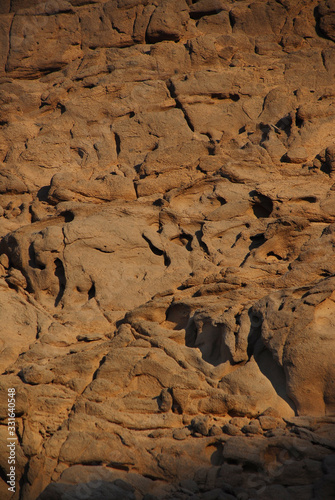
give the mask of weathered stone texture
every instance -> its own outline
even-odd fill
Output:
[[[0,498],[5,500],[126,499],[302,499],[328,500],[335,497],[335,390],[334,383],[335,279],[334,249],[335,219],[335,81],[335,1],[317,0],[3,0],[0,6],[0,420]],[[8,386],[17,388],[17,493],[11,495],[4,480],[7,473],[7,415],[5,410]]]

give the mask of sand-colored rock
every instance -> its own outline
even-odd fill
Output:
[[[334,369],[334,297],[335,149],[334,145],[335,3],[331,0],[264,0],[260,1],[192,0],[2,0],[0,8],[0,337],[1,462],[0,497],[5,500],[132,499],[330,499],[334,497],[335,374]],[[13,495],[7,488],[7,388],[16,390],[17,490]]]

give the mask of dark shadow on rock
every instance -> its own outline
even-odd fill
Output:
[[[49,484],[36,500],[168,500],[228,499],[237,498],[241,500],[252,498],[268,499],[277,498],[291,498],[287,486],[298,485],[296,498],[303,498],[298,494],[299,486],[305,486],[302,490],[318,490],[321,486],[321,491],[328,492],[333,486],[329,470],[333,460],[331,452],[323,459],[324,468],[315,466],[315,460],[311,460],[315,467],[306,475],[306,458],[309,465],[311,449],[299,438],[286,435],[280,443],[276,437],[271,443],[265,436],[263,441],[259,436],[256,440],[241,436],[233,437],[223,434],[221,438],[214,440],[205,449],[208,465],[200,466],[189,462],[184,470],[179,465],[177,477],[171,479],[170,475],[157,477],[149,475],[123,471],[104,466],[83,465],[79,464],[65,469],[59,482]],[[334,497],[326,495],[314,497],[327,500]],[[298,474],[296,483],[292,471]]]
[[[269,350],[265,346],[261,337],[262,317],[260,312],[251,308],[249,311],[250,324],[251,322],[248,338],[247,354],[249,359],[253,356],[260,370],[263,374],[270,382],[279,397],[283,399],[296,413],[296,407],[292,400],[288,397],[286,387],[286,378],[284,370],[276,361]]]
[[[188,464],[187,471],[179,470],[178,476],[173,480],[169,479],[167,474],[166,479],[156,477],[144,474],[142,475],[135,472],[128,472],[100,466],[89,466],[75,465],[72,469],[78,468],[79,474],[73,473],[72,479],[61,480],[56,483],[50,483],[35,500],[154,500],[164,499],[166,500],[189,499],[192,493],[196,495],[195,499],[202,498],[202,494],[217,489],[235,496],[238,495],[234,487],[230,486],[228,478],[224,480],[219,474],[221,465],[224,463],[223,450],[224,445],[219,441],[211,444],[206,451],[210,453],[208,457],[208,466],[200,467],[196,465]],[[85,468],[85,479],[83,482],[83,471],[79,471],[81,467]]]
[[[284,400],[291,408],[297,415],[297,410],[294,403],[287,394],[286,385],[286,378],[285,373],[283,367],[278,364],[274,359],[271,353],[263,344],[261,339],[256,347],[256,351],[254,356],[260,370],[267,378],[270,381],[278,396]]]
[[[59,258],[56,258],[54,262],[55,266],[55,270],[54,273],[57,278],[58,278],[59,284],[59,291],[57,296],[55,300],[55,306],[56,308],[59,304],[64,294],[65,289],[66,285],[66,279],[64,266],[62,262]]]
[[[216,366],[227,361],[232,362],[231,354],[225,343],[225,330],[227,327],[224,323],[212,324],[211,318],[204,318],[201,322],[201,327],[198,326],[192,314],[191,308],[185,304],[181,303],[172,303],[167,310],[166,315],[166,320],[175,325],[173,330],[185,330],[185,346],[193,348],[197,348],[201,351],[202,359],[211,365]]]
[[[121,486],[117,485],[118,480],[111,482],[106,481],[99,478],[98,474],[96,478],[86,483],[71,484],[61,483],[52,483],[38,496],[37,500],[107,500],[135,500],[134,488],[123,480]]]
[[[50,184],[49,186],[45,186],[41,187],[37,193],[37,197],[39,201],[48,201],[48,196],[50,188]]]

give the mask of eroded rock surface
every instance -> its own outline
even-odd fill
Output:
[[[331,0],[156,0],[7,0],[0,4],[0,295],[1,500],[130,499],[248,499],[327,500],[335,497],[335,367],[334,363],[335,327],[335,110],[335,3]],[[7,388],[16,388],[17,493],[7,491]]]

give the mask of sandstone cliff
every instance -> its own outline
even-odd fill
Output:
[[[6,500],[149,499],[260,500],[327,500],[335,497],[335,340],[335,1],[324,0],[0,0],[0,379],[1,421],[0,498]],[[16,389],[16,493],[8,491],[7,388]]]

